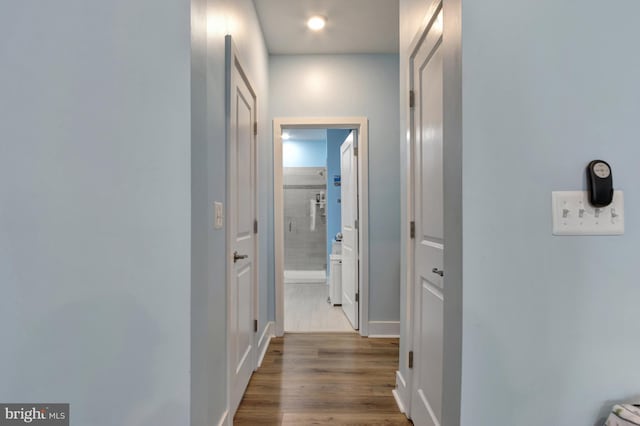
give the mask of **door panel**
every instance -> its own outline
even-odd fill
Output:
[[[343,241],[342,246],[342,308],[354,329],[359,329],[359,307],[356,298],[359,291],[358,262],[358,231],[356,227],[356,222],[358,217],[357,192],[357,158],[354,154],[354,133],[353,130],[341,146],[341,214]]]
[[[252,156],[252,112],[251,100],[245,97],[251,94],[246,92],[246,88],[238,88],[236,95],[237,137],[237,165],[236,169],[237,193],[237,231],[240,238],[246,237],[251,238],[254,216],[252,200],[254,196],[253,185],[252,167],[250,167]]]
[[[242,371],[246,364],[246,362],[252,348],[252,341],[253,333],[251,321],[244,320],[252,317],[251,305],[245,302],[252,297],[251,290],[251,281],[252,271],[251,267],[245,267],[238,272],[237,277],[237,295],[236,299],[237,321],[236,326],[237,332],[236,347],[234,353],[236,354],[234,366],[235,372],[238,373]]]
[[[442,289],[444,284],[442,274],[444,243],[443,220],[443,62],[441,44],[442,38],[441,11],[437,10],[426,35],[411,59],[412,85],[416,99],[412,119],[414,205],[413,214],[415,225],[413,287],[414,302],[413,323],[413,342],[414,360],[410,414],[415,425],[440,426],[442,401],[443,303]]]
[[[253,130],[256,116],[256,97],[233,51],[230,64],[229,123],[229,163],[229,195],[228,222],[230,239],[229,268],[231,275],[229,294],[229,333],[230,409],[233,414],[239,404],[256,364],[256,355],[254,325],[256,314],[255,304],[257,275],[256,270],[256,235],[254,231],[254,222],[257,216],[256,189],[256,138]]]
[[[420,373],[420,381],[423,385],[421,388],[429,404],[432,411],[438,419],[440,419],[441,409],[442,365],[443,343],[443,299],[441,291],[433,286],[430,282],[423,280],[420,297],[422,306],[421,319],[422,338],[420,350],[421,360],[429,360],[421,364]]]
[[[416,325],[421,331],[421,338],[416,349],[420,358],[414,362],[414,380],[420,384],[414,388],[411,416],[415,425],[440,426],[442,403],[441,395],[442,379],[443,331],[443,302],[442,293],[429,281],[422,279],[419,293],[415,299],[420,299],[416,304],[421,307],[421,311],[416,314],[419,321]]]
[[[438,85],[442,86],[442,60],[441,49],[438,48],[420,71],[420,98],[421,114],[420,118],[421,134],[420,143],[418,147],[420,151],[420,163],[421,203],[419,207],[421,216],[421,240],[442,242],[443,236],[443,204],[442,133],[442,97],[433,91]]]

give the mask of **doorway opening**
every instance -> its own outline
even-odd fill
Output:
[[[341,231],[340,147],[353,131],[346,129],[285,129],[282,134],[283,142],[283,195],[284,217],[284,288],[285,332],[332,331],[354,331],[341,307]]]
[[[367,174],[366,159],[367,119],[359,118],[298,118],[274,120],[274,183],[276,334],[282,335],[286,332],[352,332],[359,329],[364,336],[367,313],[367,240]]]

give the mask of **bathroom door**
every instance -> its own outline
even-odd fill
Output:
[[[344,312],[354,329],[358,329],[359,308],[358,303],[359,298],[358,253],[358,196],[357,192],[358,182],[358,176],[356,150],[353,130],[341,146],[341,214],[343,241],[342,246],[342,308]]]

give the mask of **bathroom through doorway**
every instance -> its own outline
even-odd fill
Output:
[[[359,187],[358,152],[359,126],[340,125],[338,127],[306,125],[283,125],[274,137],[276,148],[274,152],[276,245],[276,332],[353,332],[360,328],[360,286],[359,219]]]

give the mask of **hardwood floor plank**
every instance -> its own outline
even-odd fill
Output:
[[[260,369],[254,374],[234,419],[236,425],[411,425],[410,421],[400,413],[391,392],[395,386],[395,373],[398,363],[398,339],[373,339],[363,338],[356,334],[321,333],[317,334],[288,334],[281,338],[273,338]]]
[[[378,396],[388,396],[390,392],[394,389],[394,385],[383,382],[378,385],[363,386],[359,384],[355,384],[350,381],[339,383],[334,382],[330,383],[309,383],[308,380],[302,380],[290,381],[288,380],[284,382],[267,381],[256,384],[247,390],[247,395],[259,395],[267,393],[272,394],[278,394],[282,396],[294,396],[302,394],[323,394],[329,392],[334,392],[340,394],[346,394],[367,396],[371,395]]]
[[[303,414],[287,413],[282,416],[282,420],[281,424],[289,426],[298,425],[365,425],[369,426],[388,425],[403,425],[410,424],[402,414],[390,415],[352,414],[345,415],[339,414],[328,415],[325,413],[309,413]]]

